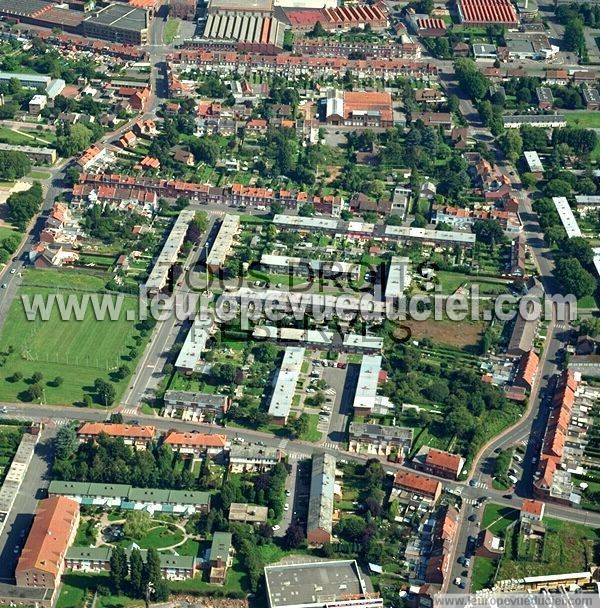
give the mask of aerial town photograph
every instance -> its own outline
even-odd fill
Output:
[[[600,0],[0,0],[0,608],[444,608],[600,605]]]

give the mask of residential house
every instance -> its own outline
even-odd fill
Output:
[[[269,470],[284,459],[284,452],[278,449],[266,446],[261,446],[257,444],[233,444],[230,449],[229,454],[229,470],[233,473],[256,472],[263,472]]]
[[[208,559],[209,579],[210,584],[216,584],[223,585],[226,579],[227,573],[233,562],[233,556],[234,552],[232,542],[232,534],[227,532],[214,532]]]
[[[180,418],[185,421],[196,422],[212,421],[220,419],[229,409],[231,401],[228,395],[202,393],[187,391],[169,390],[165,392],[164,401],[164,407],[162,415],[165,417],[175,417]]]
[[[378,456],[385,456],[392,457],[401,463],[410,450],[413,439],[413,429],[404,427],[386,426],[378,424],[351,422],[349,429],[349,451],[359,453],[363,453],[372,454]]]
[[[182,432],[172,431],[164,438],[164,443],[169,446],[183,457],[191,457],[196,460],[200,459],[206,456],[212,458],[221,456],[228,450],[230,445],[226,435],[216,434],[204,434],[196,432]]]
[[[56,496],[39,501],[32,525],[22,550],[15,571],[16,583],[18,587],[29,587],[50,589],[57,590],[65,565],[65,556],[68,548],[73,541],[77,532],[80,516],[78,503],[67,498]]]
[[[155,426],[127,425],[129,424],[111,423],[84,422],[77,432],[80,443],[90,440],[96,440],[102,433],[112,438],[122,438],[125,444],[133,447],[136,449],[146,449],[148,443],[154,439],[156,432]]]
[[[332,537],[336,462],[335,457],[329,454],[313,454],[310,489],[308,505],[307,530],[307,542],[312,545],[320,545],[331,541]]]
[[[437,480],[407,471],[398,471],[395,476],[393,485],[396,495],[401,502],[410,502],[414,494],[415,495],[434,504],[441,496],[442,484]]]
[[[462,471],[466,460],[460,455],[440,450],[427,446],[422,446],[412,461],[413,466],[417,469],[430,474],[449,479],[456,480]]]

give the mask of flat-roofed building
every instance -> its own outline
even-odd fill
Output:
[[[195,212],[191,210],[183,210],[179,214],[146,281],[145,287],[149,295],[154,295],[160,292],[167,286],[168,276],[172,267],[177,261],[187,233],[189,225],[194,217]]]
[[[234,242],[239,230],[240,225],[239,216],[231,214],[226,214],[223,218],[222,222],[211,248],[210,252],[206,259],[206,265],[211,272],[218,272],[223,266],[227,257],[230,253]]]
[[[4,527],[8,516],[12,509],[33,456],[39,438],[40,426],[33,426],[23,434],[18,447],[16,451],[0,488],[0,533]]]
[[[132,7],[128,4],[115,3],[95,10],[82,21],[82,28],[85,35],[91,37],[99,38],[113,42],[135,45],[142,45],[147,44],[150,24],[148,14],[145,9]]]
[[[305,354],[305,349],[301,347],[286,347],[281,365],[276,376],[272,395],[271,396],[268,413],[272,417],[274,424],[285,425],[289,416],[296,388]]]
[[[408,287],[410,283],[410,275],[409,268],[410,260],[408,257],[394,256],[391,259],[388,271],[384,296],[384,300],[396,299],[402,297],[405,291]]]
[[[253,332],[253,339],[293,343],[305,346],[312,346],[316,348],[331,349],[347,352],[380,352],[383,347],[383,339],[378,337],[359,334],[344,334],[343,339],[338,333],[319,329],[305,329],[280,327],[265,325],[258,325]]]
[[[257,444],[234,444],[231,447],[229,453],[229,470],[233,473],[256,472],[262,472],[270,470],[277,464],[283,460],[284,456],[283,451],[277,448],[265,446],[261,446]]]
[[[538,177],[542,177],[544,170],[542,162],[537,151],[524,151],[524,156],[527,166],[529,172],[532,173]]]
[[[307,276],[313,279],[320,277],[327,278],[344,276],[352,280],[357,280],[360,276],[360,265],[348,262],[320,260],[269,254],[262,254],[260,263],[262,267],[267,270],[281,274],[290,274]]]
[[[383,600],[373,590],[369,580],[365,578],[356,561],[350,560],[321,561],[303,563],[283,564],[266,566],[264,571],[269,608],[384,608]]]
[[[600,93],[598,88],[592,86],[588,83],[583,83],[581,87],[582,94],[587,108],[589,110],[598,110],[600,107]]]
[[[576,195],[575,199],[577,210],[581,215],[585,215],[591,211],[593,212],[600,209],[600,195]]]
[[[310,489],[308,506],[307,529],[307,542],[312,545],[319,545],[331,541],[332,538],[336,461],[332,455],[324,453],[313,455]]]
[[[125,444],[133,447],[136,449],[146,449],[148,443],[154,439],[156,432],[155,426],[132,425],[117,423],[84,422],[77,432],[80,442],[84,442],[90,440],[96,440],[102,433],[112,438],[122,438]]]
[[[209,314],[198,314],[194,320],[192,325],[184,341],[175,363],[175,368],[180,371],[186,374],[190,374],[198,370],[202,361],[202,354],[207,350],[207,343],[211,336],[211,332],[214,327],[214,319]]]
[[[272,223],[276,226],[280,226],[288,228],[296,228],[299,230],[312,231],[335,232],[338,228],[339,224],[339,220],[319,217],[311,217],[295,216],[280,214],[276,214],[273,219]]]
[[[382,356],[378,355],[363,355],[353,403],[354,414],[357,416],[367,416],[374,413],[381,414],[387,413],[393,405],[389,398],[378,394],[378,387],[381,377],[386,374],[382,370]]]
[[[580,229],[577,221],[566,197],[553,197],[552,199],[566,233],[569,238],[577,237],[581,237],[582,233]]]
[[[194,422],[203,422],[209,420],[214,421],[219,419],[228,411],[231,401],[227,395],[215,394],[187,391],[169,390],[165,392],[164,401],[163,417],[180,418],[185,421]]]
[[[542,87],[536,87],[536,94],[538,101],[538,107],[543,110],[548,110],[552,108],[554,104],[554,99],[552,91],[549,87]]]
[[[10,151],[21,152],[27,156],[32,162],[39,164],[46,164],[51,165],[55,163],[57,159],[57,152],[54,148],[28,146],[0,143],[0,151]]]
[[[39,587],[49,589],[57,589],[64,567],[64,560],[68,548],[75,538],[79,522],[79,505],[74,501],[62,496],[55,496],[40,501],[36,511],[31,529],[26,540],[16,567],[15,574],[16,583],[20,587]]]
[[[351,352],[381,352],[383,349],[383,338],[368,335],[356,334],[345,334],[343,340],[343,350]]]
[[[407,242],[420,242],[426,244],[445,246],[453,246],[457,245],[462,247],[473,246],[476,240],[475,234],[411,227],[397,226],[386,226],[384,232],[384,238]]]
[[[268,507],[246,503],[231,503],[228,517],[229,521],[236,521],[255,524],[260,523],[265,523],[268,519]]]
[[[519,128],[524,125],[540,128],[562,128],[567,126],[567,123],[565,115],[557,114],[532,114],[530,115],[509,115],[503,117],[503,123],[505,128]]]
[[[178,452],[184,457],[191,457],[195,459],[199,459],[206,456],[211,457],[221,456],[230,446],[227,436],[219,434],[205,434],[194,432],[182,432],[172,431],[164,438],[164,443],[170,446],[173,450]]]
[[[409,452],[412,445],[413,437],[413,429],[404,427],[386,426],[378,424],[351,422],[349,428],[349,451],[359,453],[372,454],[378,456],[389,456],[395,454],[395,460],[402,461]]]
[[[5,83],[15,80],[19,81],[22,86],[28,88],[34,88],[40,90],[45,91],[50,84],[52,80],[50,76],[34,74],[7,72],[0,72],[0,82]]]

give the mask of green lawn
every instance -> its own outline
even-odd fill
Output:
[[[520,510],[500,505],[493,503],[491,503],[486,505],[483,516],[481,526],[482,529],[489,528],[494,535],[502,535],[508,526],[518,519],[519,511]]]
[[[481,557],[476,557],[473,564],[472,580],[471,587],[471,592],[477,591],[485,588],[489,588],[493,582],[493,578],[496,570],[496,562],[492,559]]]
[[[174,545],[182,541],[184,537],[182,532],[176,526],[168,525],[160,525],[153,528],[143,537],[138,539],[125,538],[119,541],[119,544],[125,548],[129,548],[134,541],[141,549],[151,549],[149,548],[162,549]]]
[[[568,125],[573,126],[577,126],[585,128],[600,128],[600,113],[583,110],[581,111],[570,111],[565,113]]]
[[[165,44],[171,44],[177,35],[177,33],[179,30],[179,19],[173,19],[169,18],[167,22],[163,31],[163,40]]]
[[[52,404],[72,404],[81,402],[84,393],[93,394],[93,385],[96,378],[114,381],[117,400],[128,384],[129,377],[119,380],[111,374],[121,365],[126,365],[132,372],[143,347],[144,338],[139,346],[135,345],[136,328],[133,322],[127,320],[126,312],[137,310],[137,299],[131,296],[125,296],[119,316],[114,322],[108,318],[97,320],[90,305],[81,320],[62,320],[55,305],[47,321],[38,318],[28,321],[21,299],[16,297],[10,308],[7,321],[0,336],[0,350],[5,356],[0,359],[3,363],[0,367],[0,401],[27,401],[32,376],[36,371],[43,374],[42,385],[46,402]],[[57,290],[67,297],[70,293],[80,299],[84,295],[67,289],[23,286],[19,293],[33,298],[37,293],[46,298]],[[79,281],[73,272],[72,283],[84,286],[86,281]],[[55,273],[49,272],[41,280],[49,281]],[[53,382],[57,376],[63,379],[58,386]],[[136,350],[132,361],[130,348],[135,346]],[[28,273],[27,282],[33,280],[33,273]]]
[[[309,422],[308,429],[300,438],[305,441],[314,442],[312,443],[319,441],[322,437],[322,433],[317,430],[317,426],[319,421],[319,414],[307,414],[309,418]]]

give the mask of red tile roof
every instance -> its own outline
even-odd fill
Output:
[[[225,447],[228,438],[224,435],[214,434],[205,434],[189,432],[178,432],[172,431],[165,439],[165,443],[174,446],[214,447]]]
[[[433,479],[407,471],[400,471],[395,474],[394,485],[402,489],[432,497],[435,497],[441,490],[441,484],[438,480]]]
[[[56,576],[59,572],[67,549],[69,545],[71,533],[78,517],[79,507],[77,502],[62,496],[55,496],[40,501],[28,536],[24,546],[16,568],[15,574],[23,573],[28,570],[35,569],[41,570]]]
[[[544,504],[539,501],[531,499],[525,499],[522,504],[521,511],[527,513],[538,516],[541,516],[544,508]]]
[[[459,455],[440,450],[433,448],[429,448],[425,461],[427,465],[437,468],[453,471],[458,476],[463,464],[463,458]]]
[[[155,435],[155,426],[143,426],[112,423],[107,423],[87,422],[82,425],[78,431],[78,435],[91,436],[96,436],[104,433],[112,437],[121,437],[152,440]]]
[[[514,7],[510,0],[458,0],[458,6],[464,23],[471,24],[495,24],[518,25],[518,20]]]

